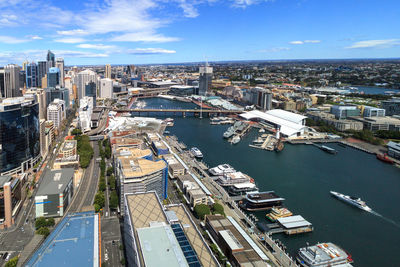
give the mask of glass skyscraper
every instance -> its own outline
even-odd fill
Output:
[[[38,68],[36,64],[37,63],[30,63],[26,65],[26,87],[28,88],[37,87],[38,85]]]
[[[60,84],[60,70],[58,68],[54,67],[53,67],[51,68],[50,68],[47,74],[47,87],[55,87]]]
[[[39,105],[35,98],[20,97],[4,99],[0,106],[0,173],[23,171],[31,167],[40,156],[40,141],[39,118]]]

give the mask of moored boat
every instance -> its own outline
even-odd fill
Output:
[[[270,209],[274,207],[280,207],[285,199],[280,197],[273,191],[267,191],[265,192],[249,193],[247,194],[245,199],[239,202],[239,206],[244,209],[248,211],[266,210]]]
[[[203,156],[202,152],[196,147],[192,147],[194,148],[190,148],[192,149],[190,150],[194,157],[200,159],[204,158],[203,157]]]
[[[304,267],[320,267],[341,265],[342,266],[350,266],[353,261],[352,256],[345,251],[341,248],[333,243],[328,242],[326,243],[319,243],[315,245],[306,247],[300,248],[298,253],[296,259],[299,264]]]
[[[279,219],[281,218],[288,217],[293,215],[293,213],[286,208],[281,208],[273,207],[270,212],[266,214],[266,219],[267,217],[270,221],[274,222]]]
[[[386,163],[393,164],[394,164],[394,161],[390,159],[387,155],[388,154],[382,154],[378,153],[376,156],[378,160],[380,160]]]

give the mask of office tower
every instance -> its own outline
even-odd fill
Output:
[[[50,68],[47,74],[47,87],[57,87],[55,86],[60,85],[60,70],[58,68],[54,67]]]
[[[64,59],[62,58],[57,58],[56,60],[55,67],[57,67],[60,71],[60,75],[59,77],[60,81],[59,83],[61,87],[64,87],[64,76],[65,78],[64,69]]]
[[[48,104],[47,105],[46,98],[46,92],[44,89],[38,88],[31,88],[25,92],[24,96],[35,95],[36,95],[37,100],[39,105],[39,119],[46,119],[46,112]]]
[[[112,98],[113,90],[113,82],[111,79],[107,78],[104,78],[100,80],[100,98],[108,98],[108,99]]]
[[[25,60],[22,64],[22,70],[25,71],[26,71],[27,68],[26,68],[29,63],[30,62],[26,60],[26,62]]]
[[[32,63],[27,64],[25,68],[26,68],[26,87],[28,88],[37,87],[38,81],[38,69],[36,63],[32,62]]]
[[[381,108],[383,108],[384,109],[387,116],[400,115],[400,98],[396,98],[398,97],[387,100],[383,100],[381,103]]]
[[[92,82],[89,82],[89,83],[85,85],[85,96],[89,97],[93,97],[93,101],[95,107],[96,105],[96,99],[97,95],[96,88],[96,83]]]
[[[19,172],[23,172],[34,165],[40,157],[40,144],[39,121],[39,106],[36,97],[18,97],[5,99],[0,104],[0,173],[5,174],[9,174]]]
[[[207,62],[206,65],[204,67],[200,67],[199,70],[200,74],[199,83],[199,95],[205,96],[210,89],[211,88],[212,78],[213,68],[208,66]]]
[[[111,66],[112,65],[108,64],[106,65],[105,66],[105,78],[107,78],[111,79]]]
[[[55,99],[52,103],[50,103],[47,109],[47,120],[49,121],[53,121],[56,128],[58,128],[60,127],[63,120],[65,119],[66,115],[65,107],[65,103],[63,100],[59,99]]]
[[[93,71],[88,69],[78,73],[76,77],[77,91],[78,100],[85,96],[85,86],[91,82],[94,82],[96,85],[96,90],[97,88],[97,74]]]
[[[4,86],[5,96],[3,97],[10,98],[20,96],[21,96],[20,89],[19,91],[20,85],[20,69],[18,65],[10,64],[5,66]]]
[[[38,61],[38,69],[37,73],[38,78],[37,79],[38,87],[42,88],[46,88],[47,86],[47,82],[44,84],[42,84],[42,80],[46,75],[48,70],[47,67],[47,62],[45,61]]]
[[[45,89],[46,95],[46,107],[52,102],[56,99],[60,99],[64,101],[66,109],[69,109],[70,102],[69,99],[69,90],[65,88],[56,87],[56,88],[51,87]]]
[[[47,70],[48,72],[50,68],[55,67],[55,57],[54,53],[52,53],[49,49],[48,51],[47,56],[46,60],[47,58]]]
[[[254,87],[245,91],[243,95],[243,99],[246,103],[251,104],[257,106],[263,110],[271,110],[272,108],[272,94],[270,90],[265,88],[258,87]]]
[[[1,68],[0,71],[0,98],[1,98],[5,97],[4,86],[5,86],[4,83],[5,82],[4,79],[5,72],[3,71],[5,71],[4,68]]]

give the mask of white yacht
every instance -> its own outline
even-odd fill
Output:
[[[236,170],[228,164],[224,164],[220,165],[216,166],[218,167],[211,168],[208,170],[211,175],[214,176],[220,176],[224,174],[225,173],[231,173],[236,172]]]

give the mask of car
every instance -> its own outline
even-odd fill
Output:
[[[3,255],[3,259],[6,259],[7,255],[8,257],[8,252],[7,252]]]
[[[9,259],[11,254],[8,254],[5,260],[7,262]]]

